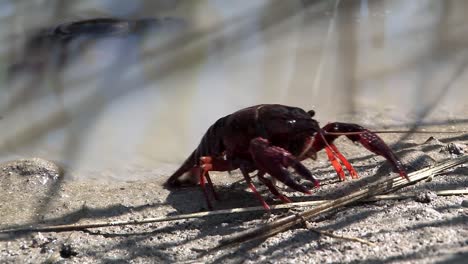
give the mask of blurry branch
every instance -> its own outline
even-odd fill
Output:
[[[100,39],[110,37],[127,37],[133,34],[144,34],[151,30],[158,29],[164,27],[172,29],[180,29],[186,26],[182,19],[168,18],[153,18],[137,19],[101,18],[95,18],[93,19],[81,20],[63,23],[39,30],[34,34],[28,37],[23,50],[24,54],[23,59],[18,62],[13,64],[13,73],[16,68],[28,67],[29,64],[36,65],[35,60],[43,61],[53,58],[47,58],[57,53],[60,64],[56,66],[61,67],[68,62],[68,46],[74,41],[80,40],[87,44],[92,43]]]
[[[245,236],[258,229],[264,232],[273,228],[277,229],[283,225],[277,225],[277,222],[290,224],[294,223],[294,225],[309,219],[317,215],[358,201],[365,202],[373,202],[381,200],[387,200],[404,199],[416,197],[417,193],[396,194],[386,195],[377,195],[378,193],[391,192],[435,175],[440,174],[447,170],[468,162],[468,156],[463,156],[459,158],[440,163],[432,168],[426,168],[409,174],[411,181],[409,182],[399,177],[390,179],[365,189],[335,200],[325,200],[301,202],[276,205],[271,205],[271,210],[281,210],[300,207],[318,206],[311,210],[298,214],[298,216],[290,216],[276,221],[263,227],[255,229],[246,233]],[[150,223],[163,222],[206,217],[217,215],[235,214],[251,212],[266,212],[262,206],[247,207],[196,213],[154,218],[148,218],[140,220],[123,221],[99,222],[82,224],[62,225],[24,228],[14,229],[0,230],[0,233],[33,232],[60,232],[82,230],[92,228],[147,224]],[[468,188],[461,190],[448,190],[436,192],[437,196],[460,195],[468,195]],[[245,237],[239,236],[238,238],[226,239],[221,242],[221,246],[236,242]]]
[[[66,85],[62,83],[61,77],[65,67],[70,65],[72,61],[82,55],[86,49],[93,46],[100,40],[112,38],[131,40],[133,36],[142,36],[152,30],[156,30],[158,34],[165,30],[179,30],[185,26],[184,20],[168,18],[121,19],[109,18],[97,18],[63,23],[42,29],[26,38],[21,57],[11,65],[8,71],[8,77],[11,84],[15,81],[30,74],[29,81],[11,92],[11,97],[7,104],[1,107],[0,111],[1,115],[11,115],[16,109],[20,109],[25,103],[33,103],[41,100],[37,93],[39,85],[47,81],[46,75],[50,74],[54,82],[52,86],[55,93],[61,100],[65,90],[78,89],[84,87],[83,83],[72,86],[68,83]],[[11,149],[25,145],[54,130],[63,127],[72,121],[67,112],[63,100],[59,109],[38,121],[32,122],[25,127],[20,129],[14,135],[8,136],[0,142],[0,150]],[[80,114],[82,118],[88,114],[91,118],[99,114],[106,105],[99,95],[104,92],[99,88],[94,93],[84,98],[77,103],[67,105],[68,110],[73,107],[77,109],[76,114]],[[129,68],[125,60],[127,55],[140,48],[138,45],[128,47],[123,44],[116,56],[119,60],[110,67],[108,72],[104,72],[112,82],[104,84],[112,86],[114,75],[120,76]],[[77,129],[71,128],[64,149],[69,160],[73,160],[73,156],[78,154],[79,145],[82,141],[83,134],[87,132],[85,128]],[[38,205],[36,214],[38,217],[43,214],[61,186],[63,178],[59,179],[49,189],[45,200]],[[133,90],[130,84],[124,90],[112,91],[112,100]],[[99,77],[102,72],[92,73]],[[90,126],[92,121],[88,121],[85,125]],[[90,80],[82,78],[86,82]],[[48,96],[46,93],[41,96]]]
[[[421,99],[415,96],[415,104],[422,104],[423,108],[417,114],[416,121],[410,129],[412,131],[416,131],[419,125],[436,107],[443,99],[453,87],[456,82],[460,79],[468,66],[468,53],[463,49],[462,56],[456,54],[462,58],[461,63],[455,67],[454,71],[441,87],[438,93],[427,102],[421,101]],[[441,56],[446,48],[444,47],[448,34],[449,29],[450,5],[447,1],[441,2],[439,11],[440,13],[436,30],[433,35],[432,48],[433,53],[437,54],[435,59],[440,59]],[[419,94],[424,93],[427,86],[436,79],[434,77],[440,69],[425,66],[422,75],[422,82],[417,88]],[[408,138],[412,133],[404,134],[398,141],[401,142]]]
[[[92,45],[102,38],[126,38],[133,34],[144,34],[151,30],[165,30],[180,29],[184,27],[184,20],[168,18],[157,19],[153,18],[129,20],[109,18],[96,18],[59,24],[55,26],[43,29],[28,37],[24,48],[22,57],[11,65],[8,73],[11,80],[27,73],[34,75],[31,82],[11,96],[8,104],[2,106],[0,110],[1,114],[6,116],[30,101],[38,101],[42,99],[38,96],[27,96],[37,90],[36,86],[45,80],[46,69],[50,67],[54,75],[58,76],[61,72],[74,58],[79,56],[87,46]],[[45,118],[26,127],[12,136],[4,139],[4,143],[0,145],[0,150],[22,146],[56,129],[64,126],[70,121],[64,109],[60,109]],[[97,95],[93,94],[79,101],[78,113],[90,113],[97,114],[99,109],[105,106],[103,102],[97,100]],[[67,87],[77,87],[83,83],[72,84],[61,85],[56,92],[60,97]],[[124,93],[114,92],[113,100],[121,95],[135,90],[128,88]],[[79,44],[77,51],[72,54],[70,46]],[[128,68],[127,64],[116,65],[121,68]],[[120,54],[127,54],[125,50]]]
[[[165,29],[176,30],[184,28],[185,24],[184,20],[171,18],[120,19],[114,18],[95,18],[93,19],[82,20],[63,23],[38,30],[33,34],[27,37],[20,58],[13,62],[8,69],[8,79],[11,81],[29,74],[33,76],[32,82],[10,100],[7,110],[12,111],[9,108],[17,107],[27,99],[38,99],[36,98],[27,98],[26,94],[31,93],[30,89],[34,89],[37,84],[44,81],[48,69],[53,75],[58,75],[63,71],[64,67],[69,65],[73,60],[81,55],[89,46],[94,45],[97,41],[109,38],[128,38],[134,35],[140,35],[142,36],[155,29],[161,30]],[[57,93],[62,94],[64,88],[60,88]]]
[[[356,79],[358,64],[358,57],[357,29],[360,25],[355,18],[358,8],[353,1],[343,1],[338,10],[340,15],[337,16],[339,25],[337,31],[338,51],[339,62],[337,62],[340,68],[338,72],[341,76],[339,85],[344,88],[342,90],[343,95],[341,97],[342,102],[338,102],[338,104],[346,105],[345,112],[355,116],[357,109],[356,102],[357,98],[356,98],[358,86]],[[338,6],[339,0],[337,0],[337,4]]]
[[[70,120],[69,119],[64,111],[58,111],[51,114],[45,118],[39,121],[31,123],[28,127],[19,131],[7,138],[3,139],[3,142],[0,142],[0,151],[4,151],[10,148],[14,148],[26,145],[26,144],[30,143],[40,137],[45,135],[51,131],[62,127],[67,124]]]
[[[415,69],[419,69],[427,63],[427,59],[435,55],[440,57],[439,61],[446,58],[450,60],[451,56],[458,57],[465,51],[468,44],[468,40],[464,39],[449,39],[444,43],[447,49],[442,52],[438,53],[432,50],[421,54],[412,54],[412,56],[408,56],[403,60],[390,64],[379,67],[375,67],[366,71],[361,71],[356,77],[356,82],[362,82],[368,80],[379,80],[387,78],[393,74],[397,73],[414,71]],[[409,41],[411,34],[421,34],[422,29],[419,31],[413,31],[404,36],[397,36],[401,43],[402,42]],[[465,25],[463,23],[460,27]]]
[[[251,9],[247,12],[243,14],[202,29],[195,30],[178,38],[167,45],[145,52],[142,61],[154,77],[165,76],[177,69],[184,69],[188,67],[193,67],[193,63],[198,63],[197,57],[199,56],[200,51],[204,51],[205,47],[208,43],[228,43],[231,45],[222,46],[223,52],[227,56],[236,56],[242,47],[241,45],[235,45],[252,36],[252,23],[259,26],[258,31],[264,32],[294,16],[301,12],[313,12],[309,14],[313,19],[318,21],[321,17],[320,14],[330,9],[330,3],[327,1],[317,1],[304,9],[296,6],[287,1],[275,1],[274,8],[267,9],[272,3],[266,3]],[[168,56],[171,60],[166,59],[163,67],[155,69],[153,58],[155,54],[161,57]],[[259,13],[263,14],[259,22],[257,17]],[[177,54],[166,51],[177,50]],[[268,9],[269,12],[265,13],[260,11]],[[318,46],[316,52],[320,52]],[[226,37],[226,32],[230,33]]]
[[[72,58],[81,54],[71,54],[68,48],[73,40],[79,37],[80,51],[99,37],[121,37],[127,34],[148,30],[152,30],[152,25],[157,24],[164,29],[165,23],[169,23],[170,27],[180,28],[181,24],[179,20],[162,19],[128,20],[105,18],[99,18],[65,23],[47,28],[30,37],[25,47],[25,59],[32,61],[18,61],[10,70],[13,77],[17,74],[22,72],[23,68],[42,68],[41,53],[46,53],[46,59],[52,68],[57,69],[61,68],[70,62]],[[229,39],[230,43],[241,41],[251,36],[252,16],[260,10],[265,8],[265,4],[233,19],[205,29],[177,35],[166,42],[148,51],[142,51],[140,55],[146,72],[151,72],[149,83],[178,71],[182,71],[193,66],[198,62],[197,58],[206,43],[219,41],[226,38],[225,34],[226,30],[231,32]],[[43,122],[29,126],[24,131],[20,131],[21,138],[32,140],[43,135],[56,128],[64,126],[68,120],[64,112],[53,115]],[[305,10],[291,7],[281,1],[281,5],[273,10],[262,19],[260,30],[266,30],[272,26],[277,24]],[[40,100],[36,97],[27,98],[23,96],[31,89],[43,80],[35,80],[13,98],[5,109],[1,109],[1,114],[4,115],[26,102],[21,100]],[[96,93],[91,95],[81,100],[80,104],[87,105],[93,107],[80,107],[79,113],[91,113],[95,114],[106,105],[97,99]],[[61,85],[60,91],[55,91],[60,95],[69,90],[85,83],[101,74],[101,72],[95,72],[90,76],[81,76]],[[128,89],[113,90],[111,95],[106,98],[112,101],[139,90],[129,86]],[[15,137],[4,141],[8,143],[0,147],[4,151],[5,147],[16,148],[30,141],[23,141]],[[322,1],[313,4],[313,13],[319,13],[328,8]],[[41,124],[51,122],[55,125],[49,129]],[[154,66],[156,56],[161,63],[155,63],[163,66]],[[235,48],[229,52],[233,53],[238,50]],[[128,65],[119,65],[124,69]],[[158,32],[154,32],[157,38]],[[81,38],[85,36],[85,42]],[[95,27],[90,28],[93,23]],[[48,55],[47,52],[54,52]],[[38,54],[40,59],[36,59]]]
[[[464,60],[455,70],[451,76],[441,88],[441,89],[437,95],[433,97],[433,100],[427,104],[420,112],[417,117],[416,121],[409,129],[409,133],[404,135],[398,139],[399,143],[403,141],[410,137],[413,132],[417,130],[422,122],[435,108],[445,96],[448,92],[453,86],[461,77],[466,70],[468,66],[468,53],[466,53]]]

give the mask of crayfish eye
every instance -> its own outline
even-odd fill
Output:
[[[291,125],[293,125],[297,122],[296,121],[295,119],[290,119],[292,120],[287,120],[287,123]]]
[[[315,115],[315,111],[313,110],[309,110],[307,113],[311,116],[309,117],[313,117]]]

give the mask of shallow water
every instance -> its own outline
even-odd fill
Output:
[[[468,61],[466,14],[468,3],[464,1],[396,1],[279,1],[133,1],[128,3],[109,1],[80,1],[74,4],[52,4],[39,1],[3,1],[0,16],[2,21],[1,36],[8,47],[1,47],[1,64],[4,69],[24,58],[22,42],[37,29],[66,21],[96,17],[115,16],[132,18],[151,17],[171,17],[183,22],[174,27],[170,22],[143,35],[133,35],[123,38],[108,38],[94,41],[78,40],[67,49],[70,60],[59,66],[54,55],[45,56],[46,64],[15,74],[14,78],[6,74],[1,77],[0,113],[2,117],[0,141],[1,159],[36,156],[57,161],[73,169],[75,178],[105,178],[130,180],[167,174],[188,155],[208,127],[218,118],[246,106],[262,103],[281,103],[316,110],[318,120],[322,123],[335,120],[360,122],[372,127],[409,126],[420,123],[425,124],[437,120],[441,123],[465,122],[467,92],[465,67]]]

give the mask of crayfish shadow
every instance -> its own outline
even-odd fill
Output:
[[[320,188],[314,188],[313,184],[306,181],[302,181],[301,184],[312,190],[312,195],[300,195],[289,196],[293,202],[299,202],[319,200],[331,200],[340,198],[362,189],[366,187],[390,178],[399,174],[392,172],[392,167],[386,163],[388,162],[383,162],[380,166],[372,165],[368,165],[354,166],[360,176],[358,179],[352,179],[348,174],[343,182],[339,179],[334,170],[324,170],[319,173],[326,176],[320,178]],[[287,193],[292,190],[283,190],[282,193]],[[370,173],[373,169],[376,173]]]
[[[396,152],[408,173],[414,172],[425,168],[430,167],[436,164],[436,159],[427,153],[418,149],[407,149]],[[376,170],[376,175],[384,175],[389,174],[394,170],[389,162],[385,162]]]
[[[232,184],[215,184],[215,191],[219,197],[219,200],[215,200],[209,188],[207,188],[210,198],[210,200],[214,210],[232,209],[233,208],[258,206],[260,205],[254,194],[248,191],[245,182],[240,182]],[[201,212],[209,211],[205,197],[201,188],[198,186],[194,186],[172,189],[167,197],[165,202],[171,206],[177,211],[173,214]],[[267,200],[268,203],[272,202]]]

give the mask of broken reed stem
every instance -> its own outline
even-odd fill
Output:
[[[233,214],[261,211],[266,210],[261,206],[238,208],[204,212],[154,218],[148,218],[139,220],[104,222],[99,222],[83,224],[77,224],[35,227],[33,226],[22,228],[0,230],[0,233],[29,232],[57,232],[74,231],[94,228],[145,224],[152,223],[172,221],[212,216],[216,215]],[[411,181],[409,184],[405,179],[400,178],[396,178],[385,181],[383,184],[389,184],[395,187],[386,192],[389,192],[413,183],[463,163],[468,162],[468,156],[464,156],[460,158],[441,163],[433,168],[427,168],[409,174]],[[344,200],[352,198],[352,194],[336,200],[326,200],[299,202],[286,204],[272,205],[270,210],[280,210],[298,207],[319,206],[325,208],[336,202],[335,206],[343,206],[338,200]],[[401,199],[411,198],[416,196],[416,194],[373,195],[368,190],[367,194],[364,189],[364,199],[360,196],[345,204],[349,204],[360,199],[364,202],[368,201],[372,202],[380,200]],[[452,195],[459,195],[468,194],[468,190],[449,190],[436,192],[437,196]]]
[[[374,245],[376,244],[371,242],[360,238],[347,236],[340,235],[336,235],[332,233],[327,231],[323,231],[313,228],[307,227],[307,229],[317,233],[321,235],[327,236],[338,239],[346,240],[350,241],[357,242],[371,246],[376,246]]]
[[[213,250],[235,245],[250,240],[265,238],[287,230],[296,225],[319,215],[350,204],[357,201],[361,201],[374,195],[386,193],[394,191],[440,173],[456,166],[468,162],[468,155],[466,155],[455,159],[442,162],[432,167],[423,169],[409,174],[410,182],[398,176],[388,180],[374,184],[363,189],[352,193],[346,196],[321,204],[314,208],[297,214],[288,216],[255,228],[240,232],[230,237],[221,240],[218,246],[212,249]]]
[[[337,235],[331,232],[325,231],[320,230],[313,227],[310,223],[310,222],[304,219],[303,220],[303,224],[304,222],[306,228],[309,230],[319,234],[320,235],[328,236],[334,238],[346,240],[356,242],[362,243],[371,246],[375,246],[375,243],[359,238],[355,237],[345,236],[341,235]]]

